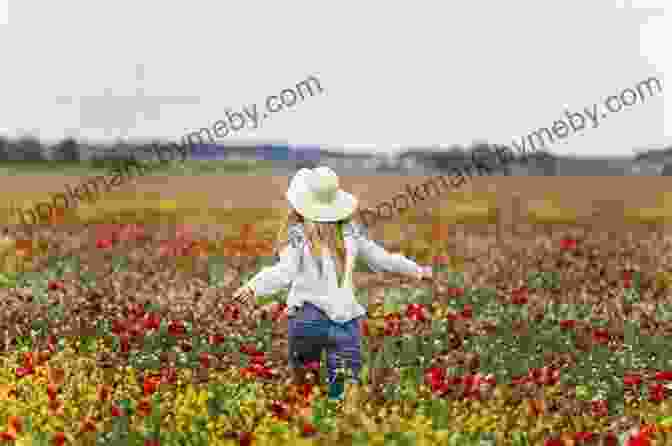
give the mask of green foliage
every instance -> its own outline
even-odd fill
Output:
[[[531,289],[547,289],[545,290],[559,289],[560,285],[559,286],[560,277],[559,273],[555,271],[549,272],[531,272],[528,276],[528,287]]]
[[[259,392],[259,384],[255,382],[243,382],[241,383],[217,383],[209,385],[208,391],[212,393],[212,397],[208,399],[208,415],[213,418],[222,415],[233,418],[242,417],[241,408],[246,401],[255,401]]]

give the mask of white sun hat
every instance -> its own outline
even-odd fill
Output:
[[[293,178],[286,194],[287,199],[298,213],[307,219],[318,222],[333,222],[349,217],[355,211],[358,202],[355,197],[339,188],[339,178],[331,168],[322,166],[312,169],[300,169]]]

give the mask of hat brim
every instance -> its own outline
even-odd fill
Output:
[[[344,219],[352,215],[357,207],[358,201],[352,194],[339,190],[336,195],[336,198],[328,205],[321,204],[311,199],[311,195],[306,193],[301,193],[289,194],[288,199],[296,211],[305,218],[318,222],[331,222]]]

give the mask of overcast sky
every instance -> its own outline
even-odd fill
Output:
[[[553,153],[584,155],[632,155],[633,149],[659,148],[672,143],[672,89],[671,74],[672,4],[669,0],[537,0],[445,2],[427,1],[254,2],[216,2],[201,0],[171,2],[118,0],[114,2],[21,0],[0,0],[0,134],[15,136],[33,134],[48,141],[67,136],[92,140],[114,140],[117,136],[178,139],[186,133],[224,118],[226,109],[237,110],[252,103],[263,105],[266,98],[314,74],[325,91],[267,119],[259,128],[242,130],[228,140],[260,140],[391,151],[407,146],[468,144],[476,140],[507,144],[565,116],[565,110],[579,111],[655,75],[668,90],[634,105],[548,147]],[[151,112],[151,104],[161,104],[158,115]],[[132,100],[141,89],[144,100]]]

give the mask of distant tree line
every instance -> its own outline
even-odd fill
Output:
[[[23,137],[13,141],[0,135],[0,162],[19,162],[23,161],[28,162],[57,161],[80,162],[82,159],[80,151],[80,146],[73,138],[67,138],[58,143],[51,146],[44,146],[37,138],[30,136]]]
[[[14,162],[59,162],[76,163],[85,162],[93,167],[106,168],[127,160],[134,154],[151,153],[150,144],[144,144],[119,141],[110,145],[81,143],[72,138],[66,138],[57,143],[50,145],[42,144],[35,136],[26,136],[13,140],[0,135],[0,164]],[[478,160],[490,166],[500,175],[510,176],[514,175],[511,164],[503,165],[499,162],[490,144],[482,141],[466,147],[456,145],[446,148],[430,147],[410,148],[399,154],[399,159],[410,157],[433,166],[440,170],[449,170],[453,168],[461,168],[474,162],[474,153],[479,153]],[[558,175],[558,165],[559,159],[546,152],[533,152],[521,163],[544,176]],[[636,162],[649,161],[663,166],[661,176],[672,176],[672,146],[661,150],[653,150],[638,154],[632,161]],[[319,148],[319,156],[339,156],[348,157],[347,153],[333,152]],[[319,161],[319,157],[315,160],[302,160],[299,167],[315,167]],[[227,150],[240,150],[244,147],[227,146]],[[255,152],[254,146],[246,146],[245,151]]]
[[[467,147],[453,145],[447,148],[417,148],[409,149],[400,154],[400,158],[411,157],[425,161],[440,171],[449,171],[454,168],[463,169],[472,165],[476,162],[499,175],[510,176],[514,175],[512,163],[502,163],[500,158],[495,151],[495,146],[502,148],[503,146],[490,144],[486,142],[476,142]],[[545,176],[557,175],[558,159],[546,151],[536,151],[528,154],[524,157],[519,156],[514,149],[509,148],[510,152],[507,156],[515,158],[520,165],[534,167],[534,171]]]
[[[143,145],[121,142],[105,147],[101,145],[82,144],[71,138],[66,138],[55,144],[49,145],[42,144],[38,139],[32,136],[27,136],[13,140],[0,136],[0,163],[25,162],[57,162],[78,163],[86,161],[94,167],[105,167],[110,164],[129,159],[134,151]]]

